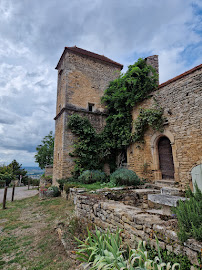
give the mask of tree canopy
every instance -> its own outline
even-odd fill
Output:
[[[20,164],[15,160],[13,160],[8,166],[4,165],[0,166],[0,180],[1,184],[5,184],[6,183],[7,187],[10,183],[12,179],[13,180],[20,179],[20,174],[22,177],[22,183],[24,183],[25,184],[27,179],[27,175],[26,177],[27,172],[26,170],[22,168],[22,164]]]
[[[54,144],[54,138],[53,133],[51,130],[50,133],[42,139],[42,143],[36,147],[37,153],[35,156],[35,161],[40,165],[38,166],[42,169],[44,169],[46,165],[51,165],[53,164],[53,160]]]

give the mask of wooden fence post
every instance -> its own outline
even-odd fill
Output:
[[[14,197],[15,189],[15,183],[13,186],[12,193],[12,197],[11,201],[14,201]]]
[[[6,185],[4,192],[3,205],[3,209],[6,209],[6,202],[7,192],[7,188],[8,188]]]

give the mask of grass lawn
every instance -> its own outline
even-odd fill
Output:
[[[7,209],[2,210],[2,204],[0,204],[0,269],[7,269],[12,270],[21,269],[25,270],[28,269],[32,270],[47,269],[76,269],[75,261],[69,257],[60,241],[57,233],[55,229],[58,223],[66,222],[73,214],[74,206],[66,200],[60,197],[43,200],[39,200],[38,196],[14,202],[7,202]]]

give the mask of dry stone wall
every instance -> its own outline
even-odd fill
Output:
[[[105,200],[99,196],[93,195],[76,193],[74,189],[72,191],[71,197],[74,201],[76,209],[76,213],[78,217],[87,221],[88,222],[90,221],[102,229],[110,228],[111,231],[115,231],[117,228],[121,228],[123,231],[122,235],[125,242],[129,243],[132,248],[134,245],[135,241],[144,240],[148,242],[152,247],[156,247],[155,234],[158,238],[160,247],[176,254],[182,254],[187,256],[193,265],[199,266],[198,258],[201,254],[202,243],[198,242],[193,239],[190,239],[182,246],[179,241],[176,233],[173,229],[173,225],[176,221],[172,219],[167,221],[163,220],[159,215],[153,214],[134,206],[126,205],[120,202]]]

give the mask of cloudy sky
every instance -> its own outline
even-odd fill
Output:
[[[65,46],[77,46],[106,56],[124,65],[124,71],[129,64],[133,64],[138,58],[155,54],[159,54],[160,70],[160,82],[163,82],[193,67],[202,63],[202,0],[196,0],[75,0],[0,0],[0,163],[9,163],[14,159],[26,166],[38,166],[34,161],[35,148],[41,141],[44,136],[54,129],[54,123],[56,96],[57,74],[55,67]]]

